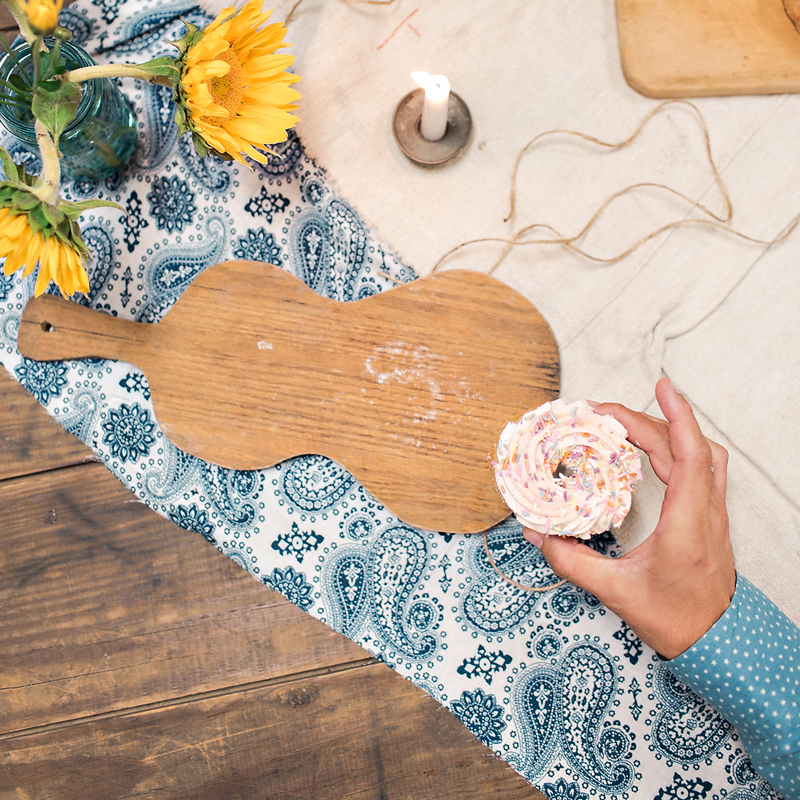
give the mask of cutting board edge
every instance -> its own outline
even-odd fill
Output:
[[[756,84],[749,85],[747,80],[738,83],[722,84],[713,88],[701,85],[702,77],[677,78],[670,82],[655,83],[650,76],[642,76],[642,71],[631,65],[629,57],[621,57],[621,66],[623,75],[629,87],[641,95],[655,99],[663,99],[693,97],[763,96],[767,95],[800,93],[800,75],[794,80],[767,87]]]

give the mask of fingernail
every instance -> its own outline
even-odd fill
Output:
[[[598,401],[588,400],[587,398],[586,403],[593,409],[600,405],[602,403],[596,402]]]
[[[526,540],[538,548],[540,548],[543,542],[542,538],[538,533],[534,531],[529,529],[525,529],[523,533]]]

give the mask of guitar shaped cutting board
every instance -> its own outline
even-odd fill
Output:
[[[342,464],[403,523],[456,534],[479,532],[503,520],[510,513],[495,488],[488,457],[497,431],[505,422],[559,395],[559,352],[549,325],[526,298],[497,280],[473,271],[445,271],[348,304],[325,299],[280,267],[249,261],[228,261],[204,270],[158,324],[128,322],[48,294],[28,302],[20,325],[18,347],[25,357],[42,360],[94,357],[118,359],[137,365],[147,376],[157,419],[166,435],[182,450],[220,466],[243,470],[264,468],[300,454],[322,454]]]

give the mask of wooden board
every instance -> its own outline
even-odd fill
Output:
[[[782,0],[622,0],[616,0],[619,41],[623,72],[631,87],[643,94],[657,98],[741,94],[768,94],[800,91],[800,35],[785,12]]]
[[[0,480],[50,469],[96,460],[95,454],[76,437],[66,432],[39,404],[23,387],[0,367]]]
[[[195,534],[181,529],[137,500],[102,464],[92,464],[0,483],[0,735],[246,684],[369,659],[368,653],[261,584]]]
[[[463,800],[543,800],[543,796],[475,739],[453,715],[380,663],[333,674],[297,678],[279,685],[257,688],[142,713],[117,716],[0,742],[0,797],[33,800],[107,800],[157,798],[161,800],[396,800]]]
[[[258,469],[307,452],[331,457],[351,471],[375,497],[407,524],[460,534],[481,531],[504,519],[510,512],[496,492],[488,459],[497,430],[506,422],[558,395],[560,372],[557,346],[549,326],[527,299],[495,279],[476,272],[453,271],[437,274],[353,303],[339,303],[321,297],[280,267],[234,260],[201,272],[159,324],[149,325],[120,320],[47,294],[28,304],[21,323],[18,344],[21,354],[34,359],[61,359],[91,356],[123,359],[140,367],[148,377],[157,418],[167,436],[179,447],[210,462],[237,469]]]

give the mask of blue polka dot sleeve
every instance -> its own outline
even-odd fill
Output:
[[[729,608],[716,624],[692,647],[666,665],[680,680],[695,691],[736,727],[755,767],[787,800],[800,800],[800,630],[764,595],[742,576],[738,575],[735,593]]]

